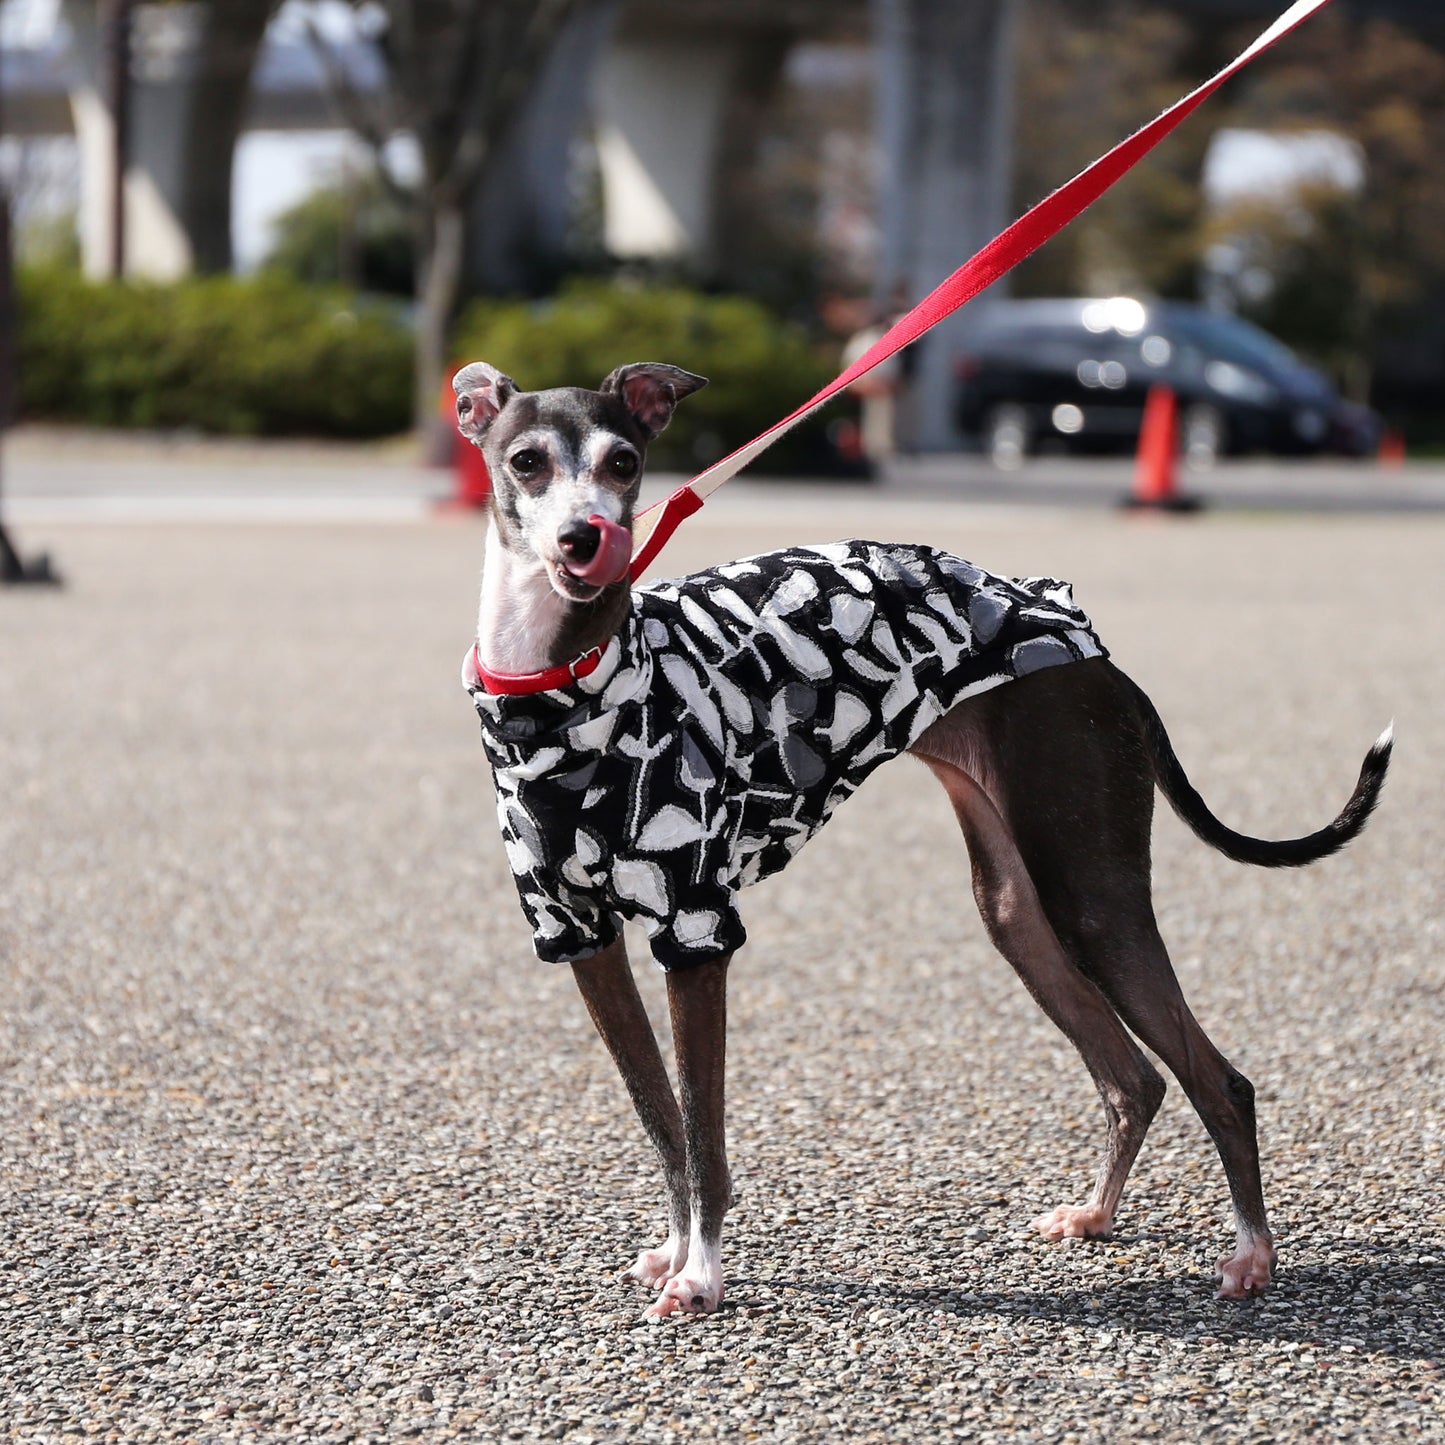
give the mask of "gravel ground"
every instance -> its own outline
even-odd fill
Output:
[[[456,673],[470,625],[482,533],[472,522],[356,527],[59,526],[25,543],[53,547],[71,586],[0,597],[0,1436],[15,1440],[468,1439],[859,1441],[1445,1441],[1445,1205],[1440,1194],[1445,1056],[1445,652],[1438,606],[1445,519],[1204,518],[1187,522],[942,506],[852,493],[738,493],[686,527],[667,554],[676,569],[790,541],[859,533],[936,541],[999,570],[1068,575],[1118,659],[1155,697],[1198,786],[1227,821],[1274,835],[1313,829],[1344,800],[1364,749],[1393,713],[1400,744],[1382,815],[1348,855],[1295,875],[1229,865],[1162,817],[1156,828],[1159,914],[1188,994],[1213,1036],[1258,1086],[1266,1178],[1282,1255],[1278,1289],[1248,1305],[1215,1302],[1211,1266],[1227,1244],[1226,1189],[1207,1136],[1175,1088],[1144,1150],[1111,1242],[1052,1246],[1026,1233],[1032,1214],[1087,1192],[1102,1128],[1084,1070],[987,945],[970,900],[964,854],[941,793],[908,762],[883,770],[783,876],[747,896],[751,943],[733,968],[730,1139],[740,1201],[728,1227],[728,1304],[706,1321],[640,1323],[644,1298],[615,1274],[662,1224],[651,1159],[566,974],[534,962],[496,836],[483,757]],[[661,1018],[661,979],[647,966],[642,987]]]

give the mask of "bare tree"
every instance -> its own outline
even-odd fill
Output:
[[[414,403],[417,425],[424,425],[434,412],[446,356],[447,334],[460,299],[468,211],[551,50],[571,18],[594,0],[355,0],[366,31],[386,70],[386,95],[379,101],[369,100],[352,84],[339,56],[313,23],[311,39],[326,68],[332,96],[346,124],[370,144],[385,183],[416,215],[420,257]],[[387,143],[400,130],[415,136],[421,153],[422,176],[415,186],[396,176],[388,156]]]

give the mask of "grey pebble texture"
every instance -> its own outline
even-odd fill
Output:
[[[0,594],[0,1439],[23,1441],[335,1440],[1272,1442],[1445,1440],[1445,956],[1445,521],[1210,515],[1183,522],[738,488],[684,528],[663,559],[679,570],[785,544],[870,534],[940,545],[998,572],[1067,577],[1118,662],[1152,694],[1201,793],[1232,826],[1274,836],[1310,831],[1338,809],[1369,743],[1393,714],[1399,747],[1380,816],[1346,855],[1297,874],[1251,871],[1209,853],[1167,815],[1156,824],[1157,909],[1187,994],[1217,1043],[1258,1086],[1266,1188],[1281,1249],[1278,1288],[1244,1306],[1213,1300],[1213,1264],[1229,1243],[1226,1188],[1209,1140],[1176,1086],[1152,1130],[1109,1242],[1052,1246],[1026,1230],[1035,1212],[1086,1196],[1103,1135],[1083,1066],[989,947],[971,901],[965,853],[941,792],[907,759],[882,769],[785,873],[744,895],[750,942],[733,967],[729,1129],[738,1200],[725,1243],[729,1298],[710,1319],[641,1323],[645,1297],[616,1274],[664,1223],[654,1162],[565,970],[535,962],[495,828],[490,782],[456,664],[471,628],[483,533],[475,521],[346,526],[54,526],[44,538],[72,580],[66,591]],[[636,938],[643,994],[663,1023],[662,983]]]

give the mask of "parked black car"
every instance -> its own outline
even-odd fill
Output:
[[[1342,400],[1327,378],[1266,332],[1241,319],[1181,303],[1146,303],[1123,298],[1001,301],[983,311],[967,353],[957,358],[959,423],[1001,467],[1015,466],[1029,452],[1047,444],[1094,451],[1132,447],[1139,435],[1147,392],[1156,382],[1171,386],[1179,400],[1182,450],[1203,465],[1226,453],[1262,452],[1302,455],[1324,452],[1368,456],[1378,448],[1383,423],[1373,411]]]

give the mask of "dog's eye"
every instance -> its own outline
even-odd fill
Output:
[[[637,474],[639,466],[639,460],[635,453],[628,451],[619,451],[614,453],[609,457],[607,465],[609,470],[613,476],[621,480],[629,480]]]
[[[513,454],[509,459],[509,464],[514,472],[524,479],[534,477],[540,472],[544,464],[544,456],[539,450],[532,448],[524,448]]]

